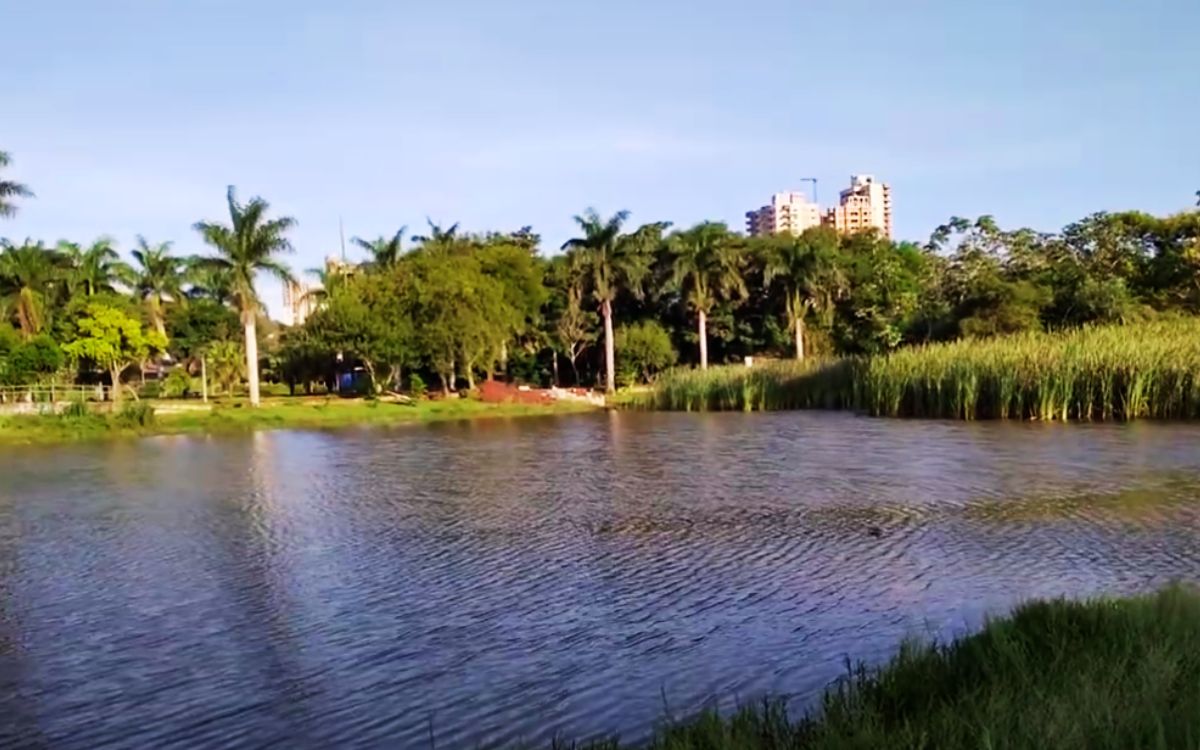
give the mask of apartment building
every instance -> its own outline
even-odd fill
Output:
[[[849,234],[874,228],[887,238],[892,238],[892,200],[890,186],[877,180],[873,175],[852,175],[850,187],[839,192],[839,205],[823,211],[802,192],[784,192],[773,195],[770,204],[746,213],[746,225],[748,233],[753,236],[785,233],[798,234],[811,227],[824,225],[834,228],[839,234]]]
[[[314,309],[311,285],[299,282],[285,282],[283,288],[283,299],[284,323],[290,326],[298,326],[303,324]]]
[[[828,209],[823,218],[823,223],[834,228],[839,234],[850,234],[873,228],[878,229],[881,235],[888,238],[892,238],[892,202],[890,186],[877,180],[873,175],[852,175],[850,188],[840,191],[838,206]]]
[[[819,226],[821,222],[820,210],[817,204],[810,201],[804,193],[795,191],[773,194],[770,204],[746,213],[748,234],[756,236],[783,233],[798,234],[811,227]]]

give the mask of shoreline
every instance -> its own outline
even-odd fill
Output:
[[[557,740],[552,747],[582,750],[680,750],[716,748],[869,748],[973,750],[982,746],[1027,749],[1115,750],[1133,747],[1193,747],[1200,732],[1200,663],[1193,654],[1200,643],[1200,592],[1174,583],[1153,593],[1072,600],[1060,598],[1028,601],[1002,617],[992,618],[978,631],[945,643],[904,640],[895,656],[879,667],[847,663],[847,671],[827,688],[818,703],[800,716],[789,716],[784,701],[769,697],[727,713],[706,709],[679,721],[669,720],[657,727],[649,739],[626,743],[615,737],[581,741]]]
[[[93,413],[81,416],[51,415],[0,415],[0,446],[49,445],[137,438],[161,435],[196,434],[215,435],[290,429],[303,430],[324,430],[365,426],[387,426],[450,421],[571,415],[598,411],[598,407],[576,402],[560,402],[548,405],[509,403],[486,403],[471,399],[452,399],[421,401],[408,404],[379,401],[289,398],[267,400],[257,410],[238,402],[230,404],[215,404],[208,408],[186,403],[182,409],[172,403],[130,402],[151,404],[156,410],[153,418],[140,423],[117,414]]]

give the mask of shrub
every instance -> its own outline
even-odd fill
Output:
[[[160,392],[163,397],[168,398],[184,398],[191,392],[192,380],[185,367],[180,366],[173,369],[162,382]]]
[[[155,415],[153,407],[148,403],[140,401],[125,402],[114,418],[119,427],[127,428],[148,427],[153,425],[155,421]]]
[[[427,385],[421,376],[414,372],[409,377],[409,393],[412,398],[417,399],[422,399],[426,396],[427,390]]]

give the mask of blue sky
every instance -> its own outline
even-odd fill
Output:
[[[672,0],[384,2],[112,0],[108,2],[0,0],[0,41],[5,59],[0,95],[0,147],[16,159],[10,172],[37,192],[0,236],[87,239],[109,233],[127,250],[136,234],[174,242],[181,253],[203,251],[191,223],[222,217],[224,188],[231,183],[298,219],[292,263],[298,271],[337,251],[339,216],[349,237],[421,228],[426,217],[474,230],[535,227],[551,250],[572,234],[571,215],[589,207],[632,210],[634,221],[718,219],[740,228],[743,214],[777,190],[805,188],[799,178],[817,176],[824,204],[856,172],[874,173],[894,186],[897,236],[921,240],[950,215],[994,214],[1003,225],[1054,229],[1094,210],[1135,208],[1164,213],[1188,207],[1200,182],[1200,4],[1192,0],[855,1],[747,3]]]

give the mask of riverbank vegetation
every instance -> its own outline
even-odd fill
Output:
[[[581,746],[560,742],[554,746],[617,750],[624,747],[682,750],[690,748],[776,749],[864,748],[970,750],[981,748],[1088,750],[1140,748],[1192,748],[1200,744],[1200,595],[1190,589],[1172,586],[1154,594],[1124,599],[1035,602],[1020,607],[1009,617],[992,620],[977,634],[942,645],[906,644],[895,658],[878,670],[859,667],[827,691],[815,714],[792,721],[779,703],[748,707],[726,719],[712,712],[662,728],[648,744],[624,745],[614,740]]]
[[[74,403],[61,414],[37,414],[0,417],[0,445],[41,444],[189,433],[221,434],[278,429],[331,429],[363,425],[383,426],[459,420],[561,415],[589,411],[592,407],[576,402],[560,402],[552,404],[486,403],[472,399],[421,400],[410,403],[330,398],[265,398],[259,408],[251,408],[245,400],[217,404],[210,408],[195,404],[182,409],[177,403],[156,401],[125,402],[116,412],[99,412]]]
[[[654,389],[629,398],[630,406],[671,410],[768,410],[810,408],[851,409],[877,416],[965,419],[1087,420],[1200,419],[1200,319],[1190,317],[1119,326],[1088,327],[1057,333],[1034,333],[906,347],[886,354],[838,359],[772,362],[751,368],[732,366],[707,370],[671,370],[657,380]]]
[[[1032,349],[1057,345],[1047,334],[1091,326],[1139,324],[1200,313],[1200,211],[1189,210],[1161,217],[1134,211],[1093,214],[1054,233],[1002,228],[990,217],[952,218],[924,243],[896,242],[870,231],[840,236],[825,227],[796,236],[747,237],[716,221],[678,227],[660,218],[636,224],[625,210],[607,216],[588,209],[576,218],[576,237],[548,249],[534,230],[468,232],[430,221],[423,233],[391,228],[377,239],[353,238],[354,257],[333,258],[304,278],[285,264],[294,218],[276,215],[259,197],[242,202],[230,187],[222,221],[199,221],[174,244],[140,238],[128,257],[121,257],[114,239],[2,242],[0,252],[0,384],[159,381],[178,368],[194,379],[207,374],[214,389],[247,394],[251,403],[280,383],[295,393],[417,391],[435,387],[447,395],[487,379],[606,388],[653,381],[664,367],[736,363],[747,357],[839,360],[842,376],[872,363],[848,397],[822,390],[818,397],[760,376],[712,376],[723,404],[826,403],[837,396],[878,414],[1034,416],[1188,415],[1191,396],[1158,397],[1187,386],[1172,374],[1153,378],[1155,396],[1142,404],[1141,363],[1118,364],[1121,335],[1141,336],[1137,328],[1081,337],[1080,346],[1112,346],[1114,353],[1087,350],[1063,366],[1085,373],[1099,360],[1097,381],[1055,375],[1057,386],[1020,384],[1068,361]],[[266,317],[257,281],[265,275],[284,282],[291,326]],[[0,184],[0,214],[11,218],[33,194],[12,180]],[[1186,369],[1183,349],[1167,344],[1149,355],[1163,373]],[[1015,361],[1034,370],[1000,372]],[[1128,375],[1128,403],[1117,394]],[[819,382],[837,383],[822,367]],[[1102,390],[1093,399],[1078,388]]]

